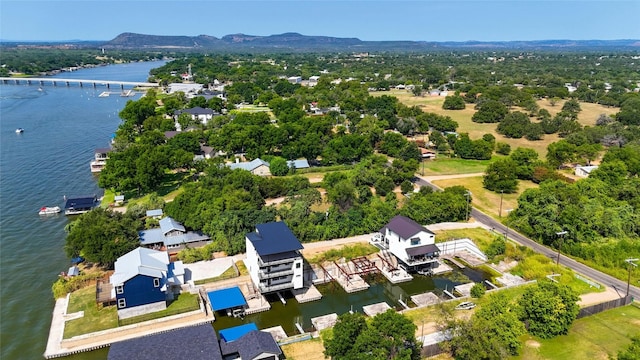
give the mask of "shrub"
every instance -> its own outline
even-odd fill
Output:
[[[510,145],[506,143],[498,142],[496,145],[496,151],[498,154],[505,155],[509,155],[509,154],[511,151],[511,147]]]
[[[480,283],[475,283],[477,284],[474,284],[470,291],[470,293],[471,297],[476,298],[480,298],[485,294],[486,290],[485,286]]]
[[[496,256],[500,255],[505,254],[506,250],[506,241],[501,237],[496,237],[490,244],[485,253],[490,259],[494,258]]]

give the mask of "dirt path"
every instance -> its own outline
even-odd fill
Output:
[[[344,238],[332,240],[307,243],[302,244],[303,246],[302,254],[306,257],[312,257],[320,253],[325,252],[329,250],[339,248],[349,244],[360,243],[368,243],[374,233],[370,233],[372,234],[367,234]]]

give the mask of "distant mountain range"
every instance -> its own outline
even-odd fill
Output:
[[[78,41],[78,45],[83,47],[96,45],[106,49],[128,49],[145,50],[158,49],[184,51],[215,51],[238,52],[254,51],[267,52],[352,51],[358,52],[363,51],[427,51],[461,49],[492,50],[526,49],[535,50],[560,50],[564,51],[592,49],[617,49],[640,50],[640,40],[625,39],[619,40],[550,40],[528,41],[500,41],[490,42],[476,41],[454,42],[398,41],[363,41],[357,38],[343,38],[323,36],[309,36],[296,33],[288,33],[265,36],[238,34],[225,35],[221,38],[207,35],[191,36],[173,36],[151,35],[132,33],[122,33],[110,41],[104,42],[96,42]]]

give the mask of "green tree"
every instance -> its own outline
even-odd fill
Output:
[[[446,324],[446,330],[452,335],[452,339],[448,342],[447,346],[456,359],[467,360],[498,360],[517,355],[521,347],[520,336],[526,332],[523,324],[519,320],[513,306],[508,298],[503,294],[492,295],[483,307],[476,311],[469,321],[447,319]]]
[[[617,355],[617,360],[640,360],[640,335],[635,335],[631,340],[631,344],[626,348],[624,350],[620,350]]]
[[[526,288],[524,293],[519,301],[520,313],[520,319],[525,322],[529,332],[533,335],[546,339],[554,337],[558,335],[567,334],[571,325],[578,315],[579,307],[577,303],[579,297],[570,287],[549,281],[540,281],[534,286]]]
[[[137,231],[143,227],[140,222],[129,215],[98,208],[79,216],[77,220],[70,224],[65,242],[65,251],[68,257],[82,256],[89,262],[98,263],[108,267],[112,267],[117,258],[138,247],[139,243],[139,237]]]
[[[549,144],[547,148],[547,156],[546,154],[547,161],[552,167],[558,168],[562,165],[571,161],[575,158],[577,149],[575,145],[570,143],[565,140],[561,140],[556,142]]]
[[[501,122],[505,117],[508,113],[508,108],[504,104],[499,101],[493,100],[487,100],[480,104],[476,105],[477,112],[472,116],[472,121],[479,123],[492,123]]]
[[[487,168],[483,177],[483,186],[487,189],[496,192],[503,191],[506,193],[514,193],[517,189],[517,183],[516,163],[508,158],[506,159],[499,159],[490,164]]]
[[[444,102],[443,103],[442,108],[446,110],[461,110],[465,109],[465,103],[464,98],[458,95],[452,95],[446,97]]]
[[[345,313],[339,316],[337,321],[333,328],[332,333],[334,335],[325,342],[325,355],[337,359],[349,359],[348,355],[351,351],[358,337],[368,328],[363,314],[355,312],[357,313]]]
[[[269,163],[270,165],[270,171],[272,175],[277,176],[283,176],[287,175],[289,171],[289,167],[286,160],[284,158],[278,157],[273,157]]]

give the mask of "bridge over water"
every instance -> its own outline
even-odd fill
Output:
[[[104,86],[109,89],[113,86],[117,87],[118,86],[123,90],[125,86],[138,87],[144,87],[153,88],[160,87],[160,84],[156,83],[142,82],[118,81],[103,80],[81,79],[70,79],[47,77],[42,78],[26,77],[0,77],[1,84],[16,84],[14,85],[25,84],[32,85],[36,84],[42,86],[49,84],[53,86],[63,85],[66,86],[70,86],[74,84],[80,87],[91,86],[95,88],[99,86]]]

